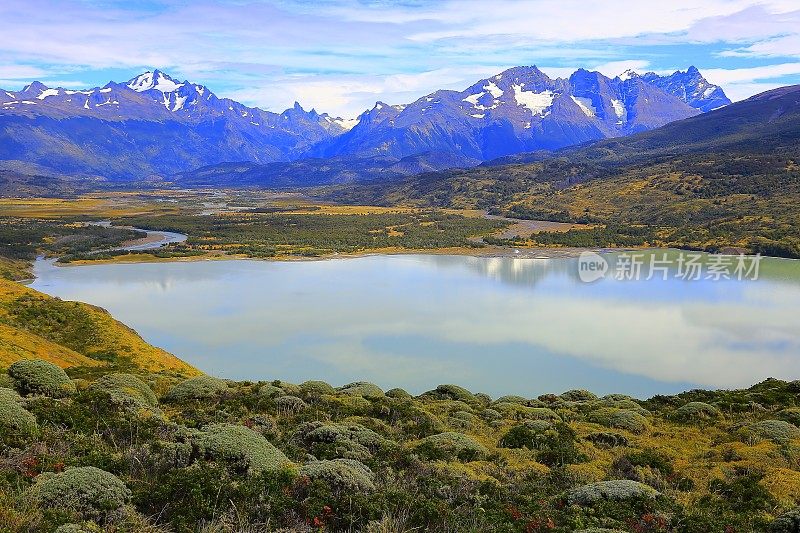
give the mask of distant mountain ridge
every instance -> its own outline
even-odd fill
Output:
[[[670,122],[696,115],[709,106],[702,93],[696,96],[694,86],[714,88],[716,97],[722,89],[692,75],[686,80],[654,75],[609,78],[600,73],[580,69],[567,79],[552,79],[535,66],[513,68],[478,82],[463,91],[437,91],[405,106],[390,106],[379,101],[374,108],[361,115],[356,126],[341,135],[320,143],[309,152],[322,158],[348,154],[361,157],[384,156],[404,157],[425,151],[449,151],[480,160],[487,160],[519,152],[543,149],[551,150],[595,140],[626,135],[655,128]]]
[[[540,149],[551,150],[599,139],[629,135],[700,113],[728,100],[720,88],[709,83],[693,68],[664,78],[651,74],[611,78],[581,69],[567,79],[551,79],[535,67],[515,67],[460,91],[437,91],[407,105],[390,105],[380,102],[353,121],[303,109],[299,104],[279,114],[218,97],[206,86],[176,79],[158,70],[148,71],[123,83],[112,82],[89,90],[54,89],[36,81],[17,92],[0,90],[0,161],[18,162],[17,170],[31,165],[63,175],[130,181],[156,176],[162,179],[194,170],[224,163],[249,163],[256,166],[302,160],[335,158],[343,173],[336,176],[336,182],[358,179],[378,160],[403,171],[399,174],[472,165],[497,157]],[[295,185],[326,180],[298,174],[291,182]],[[292,172],[292,165],[280,165],[284,182]],[[347,175],[346,160],[353,159],[355,172]],[[310,165],[298,164],[298,172],[307,173]],[[268,187],[270,172],[259,172]]]

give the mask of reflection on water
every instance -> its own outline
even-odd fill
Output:
[[[449,381],[495,395],[513,393],[530,396],[582,386],[600,393],[624,392],[640,396],[674,392],[694,387],[728,387],[748,385],[770,376],[792,379],[800,377],[800,262],[764,260],[759,281],[682,281],[677,279],[625,282],[607,279],[591,284],[579,282],[576,259],[528,259],[445,256],[379,256],[354,259],[291,263],[252,261],[220,261],[87,266],[63,268],[39,261],[34,288],[50,294],[100,305],[148,339],[212,374],[239,379],[324,379],[335,384],[365,379],[387,387],[400,386],[418,392]]]

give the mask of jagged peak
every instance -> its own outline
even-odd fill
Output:
[[[175,91],[186,84],[186,82],[181,83],[158,69],[151,71],[147,71],[135,77],[128,81],[127,86],[131,89],[138,92],[142,92],[153,89],[158,90],[163,93]]]
[[[640,78],[641,76],[640,74],[633,69],[627,69],[625,71],[616,77],[623,81],[634,78]]]

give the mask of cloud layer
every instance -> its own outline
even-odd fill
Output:
[[[390,2],[381,0],[186,1],[182,0],[135,2],[92,0],[7,0],[0,5],[0,86],[15,89],[36,78],[65,85],[91,85],[134,76],[142,69],[158,67],[183,78],[207,84],[218,93],[272,110],[282,110],[298,100],[308,107],[352,117],[379,99],[393,103],[408,102],[439,88],[461,88],[512,65],[536,64],[554,74],[567,73],[578,67],[597,68],[612,76],[630,66],[668,72],[694,63],[738,99],[768,88],[800,81],[800,12],[795,1],[724,0],[659,2],[505,0],[488,9],[471,0]]]

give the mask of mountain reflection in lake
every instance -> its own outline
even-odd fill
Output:
[[[580,282],[575,258],[548,260],[425,255],[402,255],[306,262],[210,261],[101,265],[61,268],[39,261],[33,288],[62,298],[85,301],[108,309],[114,316],[139,331],[145,339],[172,352],[210,374],[237,379],[300,381],[320,378],[337,385],[362,379],[419,393],[440,383],[455,383],[495,395],[514,393],[529,396],[579,387],[600,393],[623,392],[643,397],[693,388],[746,386],[770,376],[791,380],[800,376],[800,261],[764,260],[759,281],[682,281],[677,279],[624,282],[607,279],[590,284]]]

